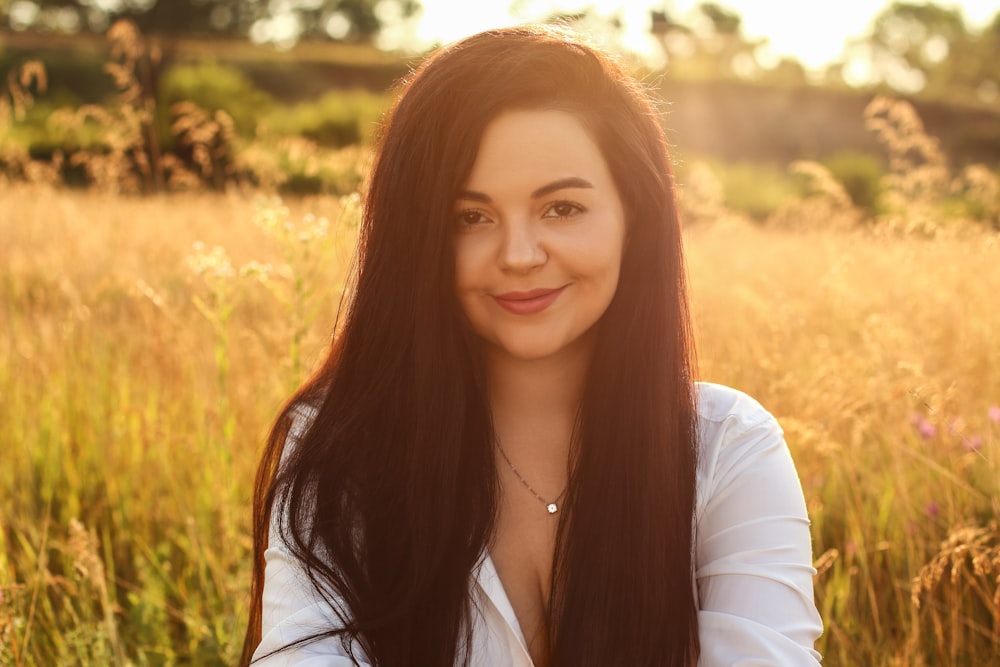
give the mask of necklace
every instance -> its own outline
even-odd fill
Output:
[[[530,485],[513,464],[501,444],[497,441],[497,445],[504,459],[512,471],[526,489],[545,506],[546,510],[549,514],[554,514],[558,512],[560,503],[566,492],[565,487],[556,499],[550,502],[546,500]]]

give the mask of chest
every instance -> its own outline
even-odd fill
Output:
[[[490,555],[515,614],[534,664],[538,667],[548,664],[549,640],[548,608],[551,595],[552,567],[558,523],[557,515],[549,515],[538,501],[530,496],[526,499],[514,497],[502,501],[493,541],[490,547]]]

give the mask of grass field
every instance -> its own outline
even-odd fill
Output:
[[[322,353],[333,324],[353,241],[356,201],[321,197],[282,205],[243,194],[190,194],[137,198],[10,184],[0,191],[0,559],[0,665],[233,665],[244,628],[250,572],[249,505],[252,474],[265,433],[278,407]],[[702,378],[735,386],[755,396],[781,420],[800,473],[813,521],[817,600],[827,629],[819,645],[827,665],[908,666],[996,664],[1000,641],[1000,239],[994,231],[965,232],[936,238],[870,231],[786,230],[719,221],[689,229],[687,243]]]

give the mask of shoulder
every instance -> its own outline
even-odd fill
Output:
[[[695,572],[699,605],[699,625],[702,653],[699,665],[710,666],[741,664],[819,665],[819,655],[813,647],[822,630],[822,621],[814,604],[811,544],[807,508],[795,467],[778,423],[772,415],[754,399],[737,390],[713,384],[696,385],[699,450],[697,482]]]
[[[788,458],[788,454],[782,431],[776,419],[757,400],[738,390],[718,384],[700,382],[695,384],[698,448],[698,508],[702,509],[708,500],[733,479],[763,460]]]
[[[700,428],[707,428],[727,422],[732,423],[755,424],[774,420],[773,416],[756,400],[747,394],[731,387],[707,382],[695,382],[696,410]]]

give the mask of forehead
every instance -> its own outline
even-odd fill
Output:
[[[502,113],[488,124],[482,136],[474,163],[465,187],[475,190],[501,184],[514,185],[521,182],[527,187],[538,184],[539,180],[579,176],[600,185],[610,185],[611,176],[601,150],[581,121],[569,112],[557,110],[517,110]]]

